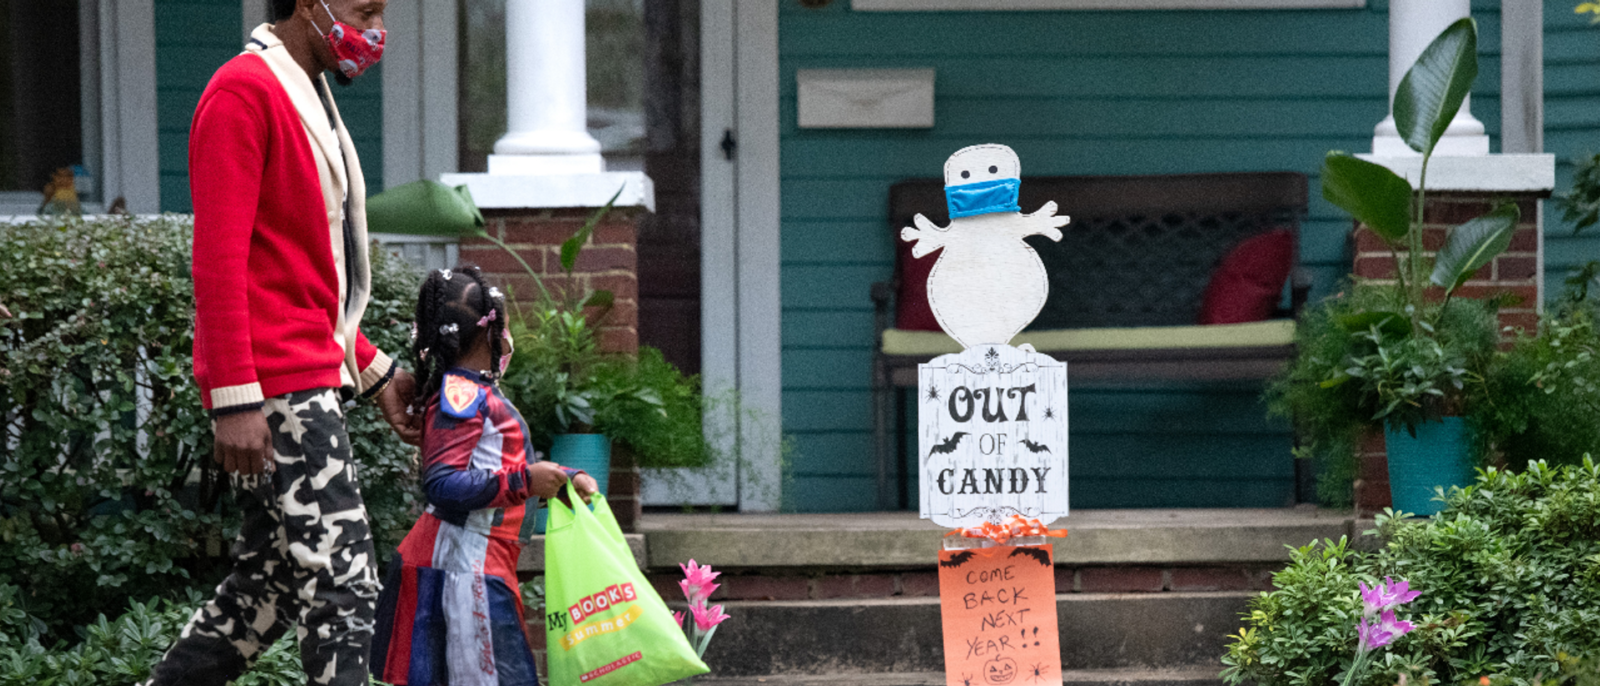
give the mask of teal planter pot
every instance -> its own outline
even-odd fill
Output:
[[[1447,493],[1451,487],[1471,484],[1473,477],[1468,431],[1464,419],[1457,417],[1447,417],[1441,422],[1427,422],[1417,426],[1415,439],[1405,430],[1387,430],[1385,435],[1392,504],[1393,509],[1425,516],[1436,515],[1444,503],[1432,500],[1436,487],[1443,487]]]
[[[599,494],[607,494],[611,456],[611,440],[603,434],[565,434],[555,436],[548,459],[565,467],[583,471],[596,480]],[[547,508],[539,508],[535,515],[535,532],[544,533],[548,515]]]

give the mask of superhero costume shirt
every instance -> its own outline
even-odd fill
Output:
[[[540,458],[531,445],[525,420],[498,389],[477,373],[456,368],[445,374],[438,397],[425,410],[422,479],[427,508],[400,545],[397,557],[391,562],[379,604],[371,665],[376,678],[395,685],[515,686],[538,684],[533,659],[524,629],[524,610],[516,577],[526,500],[530,498],[526,467]],[[571,477],[579,472],[562,468]]]

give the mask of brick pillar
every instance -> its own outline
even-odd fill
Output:
[[[517,251],[558,299],[566,288],[611,290],[615,298],[613,307],[598,320],[590,319],[597,328],[599,345],[603,351],[632,355],[638,352],[637,234],[639,224],[649,213],[642,208],[614,208],[596,228],[579,255],[569,284],[560,267],[560,246],[583,226],[594,210],[587,208],[512,210],[485,209],[486,231]],[[516,301],[532,303],[539,290],[520,263],[499,246],[482,239],[462,239],[460,247],[460,261],[477,265]],[[640,482],[630,449],[615,444],[607,497],[623,530],[632,532],[636,527],[640,512]]]
[[[1461,297],[1481,299],[1504,293],[1512,294],[1521,300],[1501,308],[1498,315],[1500,327],[1518,327],[1531,331],[1536,329],[1541,296],[1538,246],[1537,203],[1548,192],[1498,193],[1476,192],[1429,192],[1426,201],[1423,232],[1424,249],[1431,253],[1441,248],[1446,241],[1447,230],[1488,212],[1503,201],[1516,201],[1522,213],[1508,249],[1455,292]],[[1381,427],[1364,434],[1357,450],[1357,472],[1355,486],[1355,501],[1358,512],[1364,516],[1379,512],[1391,505],[1385,441]],[[1353,233],[1354,253],[1353,274],[1360,278],[1392,284],[1396,273],[1395,259],[1383,241],[1363,225],[1357,225]],[[1436,298],[1442,295],[1442,289],[1433,286],[1430,291]],[[1509,341],[1515,332],[1502,332],[1502,341]]]
[[[648,213],[642,208],[614,208],[597,227],[579,255],[570,285],[560,271],[560,245],[576,233],[594,210],[586,208],[507,210],[484,209],[485,230],[517,251],[557,298],[568,287],[611,290],[616,298],[613,308],[597,322],[600,348],[608,352],[635,354],[638,348],[637,232],[639,223]],[[460,249],[460,260],[478,265],[497,282],[508,288],[514,298],[523,303],[533,302],[539,290],[519,263],[498,246],[484,239],[462,239]]]
[[[1392,501],[1391,497],[1384,432],[1380,429],[1372,429],[1364,433],[1357,447],[1357,471],[1354,486],[1354,498],[1358,516],[1369,516],[1391,506]]]
[[[1537,201],[1548,193],[1431,192],[1427,195],[1423,229],[1424,249],[1430,253],[1443,247],[1447,230],[1488,212],[1501,202],[1516,201],[1521,211],[1521,217],[1508,250],[1484,267],[1455,293],[1460,297],[1483,299],[1505,292],[1514,295],[1521,301],[1502,308],[1499,313],[1500,326],[1522,327],[1531,331],[1537,326],[1540,296],[1537,212]],[[1392,284],[1396,271],[1394,258],[1382,240],[1365,227],[1358,225],[1354,232],[1355,251],[1353,273],[1358,277]],[[1436,297],[1443,291],[1433,287],[1432,291]]]
[[[636,460],[631,446],[621,443],[615,443],[613,447],[607,499],[620,528],[627,533],[636,533],[642,514],[641,482]]]

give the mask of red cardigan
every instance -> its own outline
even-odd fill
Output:
[[[357,373],[341,375],[347,356],[333,334],[342,302],[329,225],[339,210],[326,207],[317,165],[305,127],[294,103],[262,56],[248,53],[233,58],[217,72],[201,96],[192,124],[189,151],[190,177],[194,210],[193,275],[196,305],[194,364],[205,407],[217,411],[258,406],[264,398],[309,389],[367,385],[390,372],[391,361],[358,332],[354,339]]]

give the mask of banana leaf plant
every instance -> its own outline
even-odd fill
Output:
[[[1401,138],[1422,157],[1416,185],[1384,166],[1338,151],[1327,154],[1322,170],[1322,195],[1378,235],[1395,260],[1393,279],[1356,279],[1352,287],[1309,312],[1297,335],[1298,356],[1267,390],[1272,412],[1292,418],[1309,453],[1347,459],[1360,432],[1378,425],[1414,431],[1419,424],[1469,410],[1498,341],[1493,311],[1498,302],[1455,297],[1472,275],[1507,249],[1520,213],[1512,202],[1450,229],[1436,256],[1424,253],[1427,173],[1437,145],[1466,98],[1477,73],[1477,25],[1467,17],[1450,25],[1425,49],[1397,87],[1392,112]]]
[[[1521,213],[1515,203],[1508,202],[1449,231],[1444,245],[1431,260],[1424,253],[1423,228],[1425,221],[1427,172],[1436,147],[1467,96],[1477,73],[1477,25],[1469,16],[1449,25],[1424,51],[1403,78],[1394,96],[1393,116],[1402,139],[1423,157],[1417,187],[1386,167],[1339,151],[1329,152],[1322,168],[1322,196],[1368,227],[1389,249],[1396,265],[1395,284],[1400,311],[1370,311],[1346,317],[1342,324],[1352,332],[1370,331],[1377,326],[1390,340],[1412,336],[1433,337],[1437,317],[1460,287],[1508,247]],[[1443,300],[1439,307],[1428,307],[1436,286]],[[1343,382],[1337,377],[1328,382]]]

